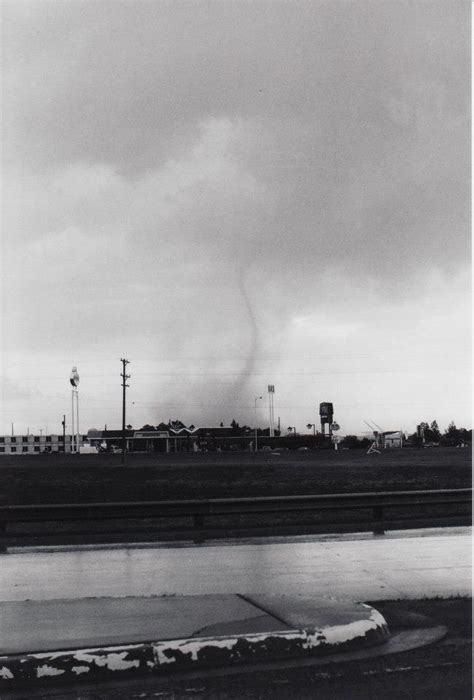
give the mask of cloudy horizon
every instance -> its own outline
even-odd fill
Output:
[[[185,424],[254,423],[255,398],[259,395],[258,425],[268,426],[267,384],[275,384],[275,416],[301,432],[318,420],[318,403],[331,400],[342,434],[363,434],[366,421],[411,432],[421,420],[470,428],[470,2],[406,0],[193,2],[4,0],[3,23],[2,401],[0,434],[38,432],[60,433],[63,413],[70,425],[70,370],[78,366],[81,429],[121,426],[121,356],[130,360],[127,422],[136,427],[180,418]]]

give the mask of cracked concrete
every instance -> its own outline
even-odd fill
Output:
[[[58,646],[48,652],[20,652],[4,639],[8,651],[0,659],[3,670],[0,685],[48,679],[51,683],[60,676],[63,683],[81,676],[97,680],[119,675],[127,676],[133,673],[157,673],[171,669],[184,670],[194,667],[222,666],[275,659],[325,655],[336,652],[359,650],[386,642],[389,638],[389,632],[383,616],[370,606],[341,602],[338,609],[337,624],[333,624],[333,605],[318,613],[318,620],[313,619],[314,606],[311,600],[305,626],[294,630],[267,613],[262,613],[259,607],[236,596],[199,596],[190,598],[172,596],[156,601],[162,615],[177,621],[172,638],[164,639],[156,635],[153,641],[144,641],[140,644],[110,645],[121,635],[124,641],[130,637],[123,623],[136,608],[138,617],[148,599],[101,599],[102,612],[99,626],[94,616],[96,608],[94,599],[84,599],[81,612],[83,624],[89,619],[93,628],[99,630],[102,639],[106,628],[109,632],[109,642],[101,648],[93,645],[98,639],[91,634],[86,648],[62,649]],[[202,617],[201,605],[216,619],[229,617],[229,612],[241,611],[248,615],[236,621],[228,620],[220,625],[216,621],[213,636],[202,636],[203,628],[195,627],[191,637],[183,638],[176,632],[183,629],[179,621],[187,610],[193,609],[198,612],[194,619]],[[231,629],[248,624],[249,620],[258,621],[260,628],[259,633]],[[42,634],[42,628],[32,624],[29,637],[37,636],[38,644]],[[268,605],[278,611],[279,599],[267,600]],[[63,629],[68,626],[72,615],[66,615],[63,619]],[[151,624],[160,629],[160,617],[153,617]],[[285,615],[291,616],[289,601],[285,601]],[[120,617],[117,601],[123,606],[123,613]],[[194,627],[191,619],[186,622],[190,631]],[[67,613],[64,600],[62,613]],[[298,614],[303,614],[301,601]],[[272,624],[276,629],[270,630]]]

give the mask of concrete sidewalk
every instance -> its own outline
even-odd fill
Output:
[[[12,553],[0,557],[0,599],[4,601],[39,600],[96,597],[232,594],[262,594],[346,599],[352,601],[462,595],[471,595],[471,528],[446,528],[433,530],[392,533],[383,536],[359,535],[286,539],[280,542],[265,540],[260,543],[214,543],[198,546],[91,548]]]
[[[381,537],[363,535],[299,538],[291,541],[188,546],[70,550],[9,553],[0,558],[0,685],[37,679],[64,682],[84,677],[98,679],[114,674],[147,673],[199,665],[208,666],[339,652],[385,643],[389,635],[385,620],[375,609],[360,602],[390,599],[464,595],[471,594],[471,533],[469,528],[451,528],[443,530],[394,533]]]
[[[0,685],[8,686],[16,682],[30,683],[40,680],[75,682],[78,678],[96,681],[112,677],[194,668],[221,666],[309,656],[318,657],[330,654],[365,649],[388,641],[390,635],[384,618],[371,606],[334,601],[320,606],[315,600],[263,596],[247,599],[234,595],[153,598],[87,599],[14,602],[0,604],[2,627],[0,640]]]

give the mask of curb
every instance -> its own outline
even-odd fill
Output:
[[[180,639],[96,648],[0,656],[0,687],[11,688],[16,684],[91,681],[106,680],[151,674],[160,674],[191,669],[230,666],[238,664],[303,657],[315,657],[363,649],[389,641],[390,635],[385,618],[371,606],[364,605],[369,614],[367,618],[345,624],[324,627],[320,629],[313,628],[262,633]]]

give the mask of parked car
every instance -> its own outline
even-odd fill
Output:
[[[91,443],[85,442],[81,445],[80,450],[81,454],[97,454],[98,450],[96,449],[98,448],[89,444]]]

